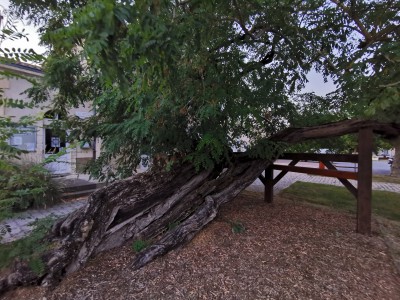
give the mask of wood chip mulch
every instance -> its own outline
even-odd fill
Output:
[[[78,300],[99,299],[400,299],[400,279],[386,244],[378,231],[380,226],[374,221],[373,228],[376,232],[371,236],[364,236],[355,233],[355,216],[325,208],[317,207],[276,197],[274,206],[264,203],[262,194],[251,192],[244,192],[231,203],[222,208],[219,216],[189,244],[182,248],[171,252],[137,271],[130,270],[129,266],[134,254],[129,246],[104,253],[89,262],[87,266],[64,279],[60,285],[52,289],[40,287],[20,288],[5,295],[3,299],[45,299],[49,300],[70,299]],[[242,223],[246,230],[241,233],[233,233],[232,222]]]

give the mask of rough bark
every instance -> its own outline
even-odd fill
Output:
[[[192,165],[184,165],[171,172],[144,173],[115,183],[92,194],[86,206],[56,223],[46,239],[53,247],[42,256],[45,268],[43,275],[34,274],[24,262],[19,262],[12,273],[0,279],[0,292],[19,285],[36,284],[48,285],[58,282],[63,276],[77,270],[86,263],[89,258],[99,253],[122,245],[133,240],[151,240],[153,244],[138,254],[132,264],[132,268],[140,268],[155,258],[189,241],[217,215],[220,206],[232,199],[255,180],[270,163],[265,160],[251,158],[245,154],[237,154],[229,166],[197,172]],[[356,132],[361,128],[369,127],[386,136],[400,135],[400,126],[393,124],[383,124],[371,121],[346,121],[315,127],[292,129],[286,130],[270,139],[291,143],[318,138]],[[171,223],[177,226],[171,229]]]
[[[393,145],[395,150],[395,153],[393,158],[393,162],[391,166],[391,176],[398,177],[400,177],[400,137],[393,141]]]

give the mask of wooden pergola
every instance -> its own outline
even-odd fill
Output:
[[[316,154],[294,153],[287,153],[279,158],[290,159],[289,165],[277,165],[272,163],[265,171],[265,177],[262,175],[258,176],[265,186],[265,192],[264,196],[267,203],[273,203],[273,186],[289,172],[296,172],[337,178],[357,199],[357,219],[356,232],[364,234],[371,234],[371,222],[372,178],[372,161],[374,127],[366,127],[358,130],[358,154],[353,155],[331,154]],[[347,162],[358,163],[358,171],[346,171],[338,170],[332,162]],[[323,163],[327,169],[323,169],[295,166],[300,160],[313,160]],[[274,169],[282,171],[274,178],[273,173]],[[357,180],[357,188],[349,180],[349,179]]]

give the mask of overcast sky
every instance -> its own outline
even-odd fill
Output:
[[[21,21],[17,23],[17,28],[20,30],[25,29],[25,33],[26,33],[29,40],[23,39],[16,41],[3,41],[1,45],[2,48],[11,48],[32,49],[41,54],[45,52],[45,48],[38,45],[40,41],[37,33],[35,28],[26,24],[26,22],[21,22]],[[0,0],[0,10],[3,14],[3,9],[8,9],[9,4],[9,0]]]
[[[315,71],[311,71],[308,75],[307,77],[309,81],[306,85],[302,92],[313,92],[318,95],[321,96],[325,96],[326,94],[331,92],[335,90],[335,86],[332,80],[328,80],[328,82],[324,82],[323,76]]]
[[[1,45],[2,48],[9,48],[34,49],[36,52],[41,54],[45,52],[46,48],[39,46],[40,41],[36,30],[34,27],[23,22],[19,22],[17,26],[18,29],[24,29],[27,34],[29,41],[24,40],[12,41],[4,41]],[[334,90],[335,87],[332,81],[324,82],[323,77],[319,74],[315,72],[310,72],[308,76],[309,82],[303,90],[303,92],[314,92],[318,95],[323,96],[328,93]],[[2,13],[3,8],[7,9],[9,5],[9,0],[0,0],[0,10]]]

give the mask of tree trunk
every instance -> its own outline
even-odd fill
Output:
[[[47,239],[53,249],[45,253],[42,257],[45,267],[45,274],[41,276],[36,275],[29,269],[27,265],[20,262],[15,271],[0,281],[0,291],[4,291],[14,286],[36,283],[44,285],[57,283],[64,276],[78,269],[87,262],[90,257],[104,251],[123,245],[128,241],[139,240],[149,240],[154,242],[152,246],[138,254],[136,260],[131,264],[135,268],[139,268],[156,257],[192,239],[195,234],[216,217],[220,205],[232,199],[247,186],[252,183],[269,163],[265,161],[237,157],[229,168],[222,170],[205,170],[197,173],[194,167],[185,165],[171,172],[146,173],[115,183],[92,194],[89,198],[88,204],[54,225],[50,234]],[[172,223],[177,227],[170,229]]]
[[[391,166],[391,176],[398,177],[400,177],[400,138],[398,138],[392,142],[395,150],[395,153],[393,158],[393,162]]]
[[[44,264],[44,271],[42,275],[35,274],[22,260],[15,265],[14,271],[0,280],[0,293],[18,285],[37,284],[47,285],[59,282],[63,276],[77,270],[86,263],[89,258],[99,253],[122,245],[130,241],[141,239],[151,241],[152,245],[140,252],[132,263],[132,268],[140,268],[155,258],[189,241],[205,226],[215,218],[221,205],[231,200],[256,179],[271,162],[265,160],[252,158],[244,154],[235,154],[229,166],[198,172],[190,165],[184,165],[170,172],[145,173],[115,183],[92,194],[86,206],[76,211],[54,225],[47,238],[51,245],[50,250],[43,254],[41,258]],[[315,127],[286,130],[270,139],[277,141],[291,143],[317,138],[339,135],[357,131],[361,128],[369,127],[382,134],[393,137],[400,134],[400,127],[393,124],[383,124],[371,121],[349,120]]]

